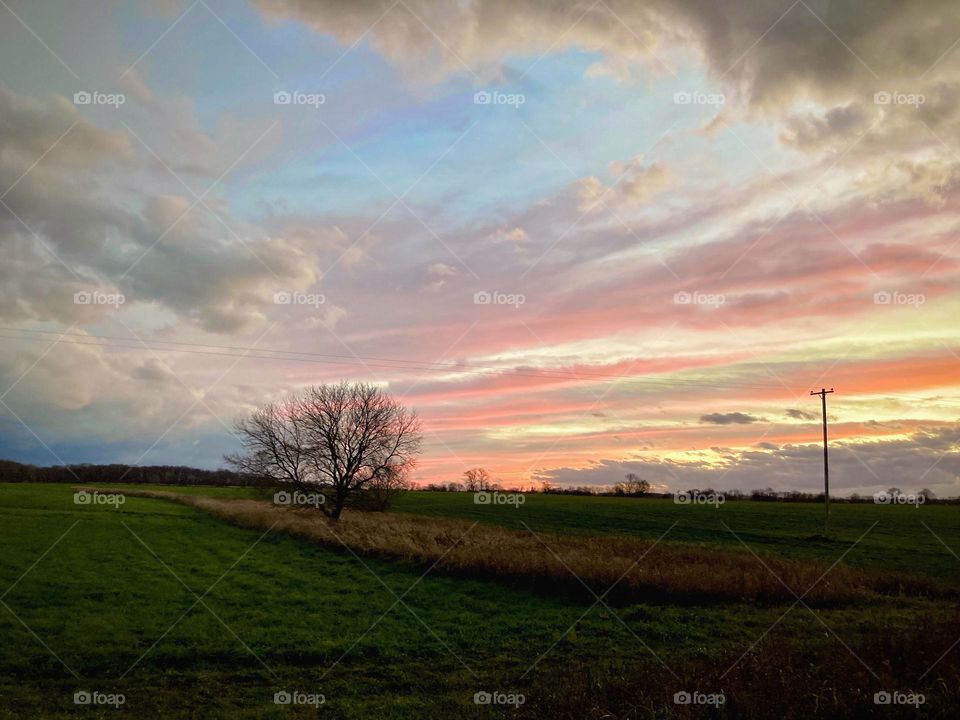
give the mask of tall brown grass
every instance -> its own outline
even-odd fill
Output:
[[[237,526],[289,534],[336,549],[414,563],[445,574],[512,581],[534,589],[569,589],[583,593],[585,584],[608,603],[666,600],[673,602],[723,601],[794,602],[798,594],[808,604],[832,604],[884,593],[934,594],[934,584],[921,580],[906,580],[890,573],[870,572],[839,565],[764,555],[762,563],[750,552],[685,543],[658,542],[627,537],[542,534],[477,523],[404,514],[350,512],[334,523],[314,509],[278,506],[266,501],[187,495],[158,491],[124,491],[126,495],[169,500],[195,507]]]

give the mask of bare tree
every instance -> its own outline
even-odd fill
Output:
[[[464,482],[468,492],[486,491],[492,489],[492,477],[487,469],[480,467],[475,467],[463,472]]]
[[[407,468],[390,470],[375,478],[362,490],[360,501],[356,504],[360,509],[377,512],[383,512],[388,510],[393,499],[398,493],[411,487],[407,479]]]
[[[243,443],[243,452],[224,458],[236,470],[269,478],[282,483],[290,483],[300,490],[323,492],[327,501],[320,507],[333,519],[338,519],[351,493],[374,487],[389,487],[402,479],[412,466],[421,446],[421,425],[417,416],[376,385],[342,383],[308,387],[298,394],[260,408],[236,422],[235,428]]]
[[[649,492],[651,486],[648,481],[631,472],[625,475],[625,482],[619,483],[615,486],[615,493],[619,495],[642,496]]]
[[[317,484],[316,479],[311,476],[310,462],[307,457],[308,433],[302,397],[292,396],[256,409],[249,417],[238,419],[234,424],[235,431],[242,441],[245,452],[225,456],[226,462],[238,471],[278,481],[291,483],[300,489]]]

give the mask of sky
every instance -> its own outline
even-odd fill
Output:
[[[821,405],[809,391],[830,388],[831,490],[842,495],[888,488],[960,495],[960,187],[960,6],[953,2],[695,1],[302,0],[2,1],[0,9],[0,456],[42,465],[91,461],[221,467],[223,454],[238,448],[233,419],[307,385],[344,380],[377,383],[420,414],[425,445],[413,478],[419,483],[456,481],[467,467],[484,466],[506,486],[611,485],[633,471],[661,490],[700,487],[815,491],[822,487]]]

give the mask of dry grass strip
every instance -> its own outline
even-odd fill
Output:
[[[939,594],[933,582],[888,573],[858,570],[841,563],[828,572],[830,563],[762,555],[766,568],[746,550],[714,548],[697,544],[661,542],[628,537],[540,534],[454,519],[424,517],[411,514],[348,512],[335,524],[314,509],[275,505],[267,501],[187,495],[159,491],[123,490],[125,495],[168,500],[195,507],[240,527],[285,533],[343,551],[345,545],[359,555],[374,556],[428,567],[436,563],[435,571],[464,577],[506,580],[536,590],[571,589],[586,594],[581,581],[601,595],[616,582],[616,587],[604,600],[610,602],[658,601],[687,602],[718,601],[793,602],[795,597],[785,585],[801,596],[812,587],[803,600],[811,604],[834,604],[881,594]]]

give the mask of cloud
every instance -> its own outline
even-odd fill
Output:
[[[14,166],[25,171],[56,144],[56,153],[48,158],[60,169],[81,169],[86,172],[101,172],[112,166],[127,166],[132,159],[132,143],[123,133],[103,130],[82,118],[73,103],[63,96],[53,96],[41,99],[20,96],[0,87],[0,146],[3,150],[4,168],[11,172]],[[21,173],[11,178],[4,188],[10,187],[16,180],[29,183],[31,178]],[[36,166],[41,170],[47,166],[46,162]]]
[[[496,231],[492,237],[495,242],[504,242],[516,244],[521,244],[529,241],[530,238],[524,229],[520,227],[515,227],[508,230],[501,228]]]
[[[699,422],[719,425],[742,424],[750,424],[758,421],[761,419],[751,415],[739,412],[733,412],[729,413],[714,413],[702,415]]]
[[[209,198],[210,210],[189,196],[154,193],[148,180],[154,160],[152,156],[136,154],[126,134],[104,130],[86,121],[66,99],[56,96],[41,100],[21,97],[0,89],[0,186],[10,188],[2,201],[10,208],[0,219],[0,319],[81,322],[109,316],[111,307],[74,302],[74,293],[96,290],[124,295],[126,308],[138,303],[156,304],[211,332],[232,333],[262,325],[274,290],[303,289],[316,281],[315,262],[295,243],[229,217]]]
[[[420,77],[436,80],[448,74],[473,72],[496,77],[511,58],[563,52],[574,47],[606,56],[606,68],[622,68],[624,59],[648,62],[649,72],[665,73],[667,60],[676,62],[670,50],[678,47],[701,56],[712,74],[750,104],[776,110],[801,94],[824,100],[874,93],[885,82],[902,89],[927,72],[936,81],[950,63],[935,64],[960,34],[960,21],[950,0],[934,0],[922,4],[883,0],[870,3],[869,10],[859,3],[801,3],[790,7],[739,0],[718,4],[687,0],[613,0],[587,9],[560,0],[504,2],[481,0],[452,4],[436,0],[413,0],[392,10],[390,0],[256,0],[256,5],[270,19],[296,19],[348,46],[369,33],[371,45],[392,63]]]
[[[671,178],[669,170],[659,163],[653,163],[652,165],[625,171],[627,175],[619,184],[625,200],[632,205],[639,205],[646,202],[668,186]]]
[[[668,187],[672,178],[670,171],[662,163],[656,163],[646,166],[642,166],[642,157],[639,156],[627,163],[611,162],[608,167],[610,174],[617,180],[613,186],[607,186],[599,179],[592,176],[578,181],[578,209],[582,212],[601,209],[606,205],[623,201],[630,206],[638,206],[644,204]]]
[[[947,422],[956,384],[951,325],[957,303],[958,158],[945,148],[960,139],[959,49],[942,56],[960,33],[957,13],[938,1],[920,10],[907,3],[785,5],[689,0],[612,0],[590,7],[558,0],[501,2],[258,0],[269,20],[300,20],[347,47],[362,41],[332,72],[324,118],[358,153],[353,157],[306,113],[281,112],[270,103],[269,74],[193,96],[175,91],[178,75],[151,86],[159,56],[143,62],[116,87],[130,95],[122,116],[73,106],[67,98],[0,92],[0,192],[16,217],[0,206],[0,317],[6,322],[110,325],[115,319],[174,340],[212,341],[206,333],[242,335],[245,345],[279,320],[263,344],[321,353],[449,360],[499,368],[500,372],[428,374],[377,365],[246,361],[207,398],[226,417],[295,385],[346,377],[382,382],[408,398],[456,453],[478,463],[514,463],[520,473],[545,457],[564,468],[630,462],[638,448],[682,458],[692,444],[725,444],[706,460],[655,464],[665,482],[671,470],[688,482],[718,484],[717,463],[745,482],[817,485],[817,453],[798,449],[817,413],[782,409],[800,402],[785,388],[746,384],[768,369],[796,389],[828,368],[838,388],[837,462],[854,476],[864,468],[841,446],[851,437],[911,436],[899,453],[932,441],[916,429]],[[195,400],[176,378],[207,386],[221,359],[98,349],[62,345],[40,362],[10,398],[42,437],[154,438]],[[424,182],[397,213],[363,166],[367,161],[392,184],[436,158],[420,153],[455,128],[468,128],[470,85],[513,84],[529,94],[524,116],[584,179],[572,184],[532,140],[505,164],[488,143],[510,140],[492,114],[441,164],[436,184]],[[730,99],[704,133],[704,109],[670,103],[674,84],[689,82]],[[539,74],[553,65],[548,56],[525,79],[518,76],[539,54],[582,50],[552,66],[590,68],[558,89]],[[1,376],[11,384],[40,357],[7,340]],[[200,193],[279,118],[278,124],[199,205],[167,167]],[[924,294],[925,312],[875,304],[876,290]],[[482,289],[525,294],[522,308],[476,306],[472,293]],[[127,296],[122,310],[73,302],[73,294],[94,288]],[[344,76],[398,86],[396,96],[352,91],[332,94]],[[327,296],[320,307],[273,304],[274,291],[309,290]],[[878,90],[924,94],[918,106],[874,102]],[[627,118],[636,102],[652,124],[609,125],[601,107]],[[674,302],[679,289],[725,297],[717,307]],[[301,56],[306,67],[329,68],[327,40]],[[691,424],[690,407],[753,407],[756,413],[711,413]],[[185,418],[186,426],[224,431],[200,407]],[[578,111],[569,124],[544,121],[559,101]],[[257,48],[285,38],[271,29],[251,26]],[[886,393],[936,393],[929,402],[895,402]],[[117,123],[120,116],[153,146],[159,160]],[[571,149],[572,142],[589,143],[588,166]],[[680,372],[707,385],[688,384],[668,382]],[[286,215],[316,199],[321,210]],[[479,174],[486,155],[496,174]],[[740,379],[739,389],[708,379]]]
[[[601,204],[604,200],[604,195],[609,192],[600,179],[593,176],[580,179],[577,184],[578,196],[578,211],[585,212],[602,208]]]
[[[113,353],[86,340],[59,343],[43,355],[56,337],[48,337],[43,342],[5,341],[0,356],[0,380],[5,388],[20,380],[4,400],[38,436],[60,440],[90,437],[113,440],[151,433],[159,434],[162,423],[171,424],[195,401],[180,383],[171,382],[160,392],[144,389],[144,380],[155,382],[172,379],[158,362],[134,353]],[[195,408],[192,416],[184,417],[182,428],[194,426],[198,414]],[[23,438],[29,443],[32,436],[28,433]],[[4,421],[11,417],[4,411]]]
[[[452,266],[444,263],[434,263],[429,266],[427,270],[430,277],[434,278],[428,285],[428,289],[432,292],[438,292],[444,288],[447,284],[449,279],[458,276],[459,272],[458,268]]]
[[[848,105],[833,107],[823,114],[807,113],[800,115],[793,115],[786,118],[780,139],[785,144],[805,150],[818,149],[832,145],[837,142],[844,143],[853,133],[865,131],[873,118],[862,105],[852,103]],[[878,110],[874,108],[873,116]]]
[[[583,468],[563,468],[542,471],[539,478],[565,485],[609,485],[627,472],[635,472],[673,490],[708,487],[745,490],[770,487],[779,490],[798,489],[813,492],[822,490],[822,447],[817,444],[785,445],[777,449],[729,451],[722,463],[652,459],[646,460],[605,460]],[[849,441],[832,444],[830,453],[831,487],[838,493],[867,493],[893,486],[915,493],[926,486],[942,497],[960,495],[960,423],[948,427],[918,431],[905,438],[861,442]]]
[[[316,0],[257,0],[256,5],[269,19],[299,19],[318,32],[331,35],[342,45],[349,46],[366,36],[376,51],[415,78],[436,82],[452,73],[474,72],[490,80],[505,73],[504,60],[515,55],[535,56],[545,52],[578,46],[593,51],[609,50],[640,57],[649,55],[643,44],[654,45],[654,17],[643,8],[638,11],[622,8],[634,22],[628,28],[609,12],[583,12],[582,8],[559,0],[543,3],[525,1],[510,3],[484,1],[449,3],[438,0],[412,0],[395,7],[386,0]]]
[[[440,277],[451,277],[460,274],[457,268],[444,263],[433,263],[428,268],[428,272],[431,276]]]
[[[120,79],[120,84],[125,92],[133,96],[138,102],[154,111],[162,110],[162,107],[158,105],[153,94],[143,79],[136,67],[130,67]]]
[[[174,377],[167,367],[159,360],[155,358],[148,358],[144,363],[134,368],[131,372],[131,376],[136,379],[152,383],[167,383],[173,381]]]

